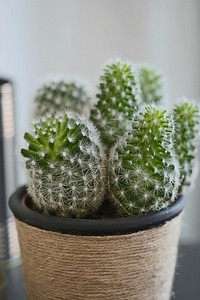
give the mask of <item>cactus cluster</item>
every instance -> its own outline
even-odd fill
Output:
[[[83,112],[87,113],[90,108],[90,104],[91,100],[88,94],[84,85],[76,83],[75,81],[55,80],[49,80],[38,89],[35,99],[35,117],[39,117],[44,114],[48,113],[52,115],[56,113],[61,112],[66,109],[74,111],[78,113],[83,113]]]
[[[61,116],[48,117],[34,124],[34,130],[33,134],[25,133],[25,138],[28,143],[28,149],[22,149],[21,151],[26,160],[26,167],[28,174],[28,190],[32,197],[36,207],[46,213],[55,214],[59,216],[81,217],[86,215],[90,212],[97,209],[100,204],[104,194],[104,160],[103,149],[100,143],[95,129],[89,121],[82,120],[76,116],[70,113]]]
[[[196,105],[186,101],[177,105],[170,111],[157,106],[163,100],[162,77],[155,69],[143,67],[135,71],[131,64],[120,61],[116,61],[106,66],[100,80],[96,103],[91,110],[90,117],[81,117],[71,112],[47,116],[34,124],[34,134],[25,133],[25,138],[28,143],[27,149],[22,149],[22,154],[25,158],[28,177],[28,190],[31,195],[36,206],[42,212],[63,216],[80,218],[98,214],[107,202],[113,207],[113,215],[127,216],[145,214],[165,208],[174,201],[182,190],[183,185],[189,184],[197,146],[200,117],[199,109]],[[65,91],[60,88],[67,85],[59,83],[57,87],[54,84],[55,94],[51,93],[52,101],[56,101],[58,93],[62,90],[64,99]],[[46,98],[50,88],[46,86],[38,93]],[[43,105],[42,97],[37,99]],[[44,112],[41,108],[40,115]]]

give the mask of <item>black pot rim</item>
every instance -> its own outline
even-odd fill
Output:
[[[27,193],[26,186],[22,186],[16,190],[10,198],[9,203],[10,208],[17,219],[29,225],[45,230],[49,231],[53,231],[65,234],[79,235],[86,236],[98,236],[111,235],[128,234],[144,230],[163,225],[168,221],[169,221],[180,214],[184,207],[185,202],[185,198],[183,196],[179,196],[175,202],[174,202],[168,207],[157,212],[154,212],[147,215],[135,216],[110,219],[76,219],[60,217],[54,216],[44,215],[36,211],[31,210],[28,206],[23,205],[21,200]]]

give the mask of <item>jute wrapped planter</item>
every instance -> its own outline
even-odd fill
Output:
[[[42,215],[30,209],[31,200],[26,193],[25,187],[21,187],[13,194],[10,200],[10,206],[16,218],[28,296],[30,300],[68,300],[78,299],[82,300],[93,299],[106,299],[121,300],[125,299],[152,300],[169,300],[171,292],[176,261],[178,241],[181,223],[181,212],[185,203],[182,197],[167,209],[145,216],[131,217],[116,219],[100,219],[96,220],[80,219],[69,219]]]

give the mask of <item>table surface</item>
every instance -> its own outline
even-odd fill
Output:
[[[171,300],[199,300],[200,290],[200,284],[199,280],[200,274],[200,245],[181,245],[179,249],[179,253],[178,258],[175,279],[173,293]],[[24,284],[23,277],[20,266],[19,266],[8,269],[6,273],[7,280],[7,284],[5,289],[0,292],[0,300],[27,300],[25,293],[25,289]]]

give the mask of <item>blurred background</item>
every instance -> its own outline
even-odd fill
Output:
[[[23,133],[30,125],[30,121],[33,104],[33,97],[40,81],[49,75],[65,74],[70,75],[77,75],[87,80],[95,90],[102,67],[110,58],[117,57],[137,63],[150,63],[161,69],[166,78],[167,86],[167,100],[170,105],[183,96],[200,101],[200,0],[83,0],[0,0],[0,77],[5,77],[11,79],[14,85],[14,112],[16,129],[15,134],[15,140],[16,148],[20,148],[23,144]],[[182,234],[183,243],[200,243],[200,203],[199,199],[200,187],[200,176],[198,176],[195,188],[188,195]],[[16,180],[16,185],[26,183],[23,172],[18,165]]]

